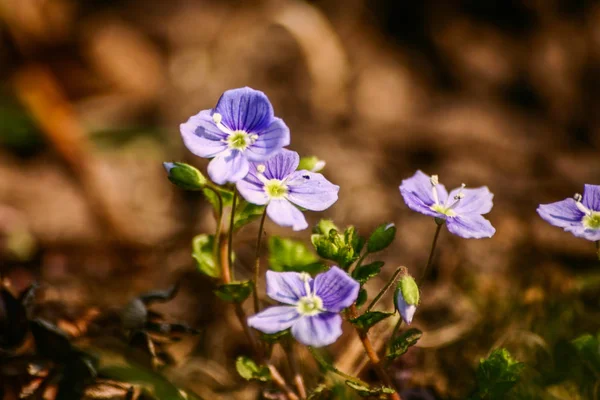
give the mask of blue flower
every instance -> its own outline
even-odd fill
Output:
[[[546,221],[555,226],[560,227],[578,237],[593,241],[600,241],[600,186],[586,184],[584,187],[584,195],[577,194],[572,198],[568,198],[564,200],[553,203],[539,205],[537,212]]]
[[[272,334],[291,328],[292,335],[301,343],[309,346],[322,347],[333,343],[342,335],[342,319],[339,313],[356,301],[361,286],[341,269],[334,266],[326,272],[318,275],[313,279],[307,273],[267,271],[266,277],[267,289],[267,295],[271,298],[285,304],[268,308],[257,314],[248,318],[248,325],[267,334]]]
[[[190,118],[187,122],[180,125],[180,130],[185,146],[195,155],[206,158],[213,158],[208,167],[208,174],[215,183],[222,184],[229,182],[236,182],[245,177],[248,172],[249,161],[264,161],[290,143],[290,136],[289,129],[281,119],[274,117],[273,109],[266,95],[260,91],[246,87],[237,89],[229,90],[223,93],[214,109],[204,110]]]
[[[481,238],[494,236],[495,228],[482,215],[491,211],[493,205],[492,201],[493,195],[486,186],[474,189],[466,189],[464,184],[448,193],[444,185],[439,183],[437,175],[429,176],[418,170],[413,177],[402,181],[400,190],[405,202],[410,209],[446,222],[449,232],[464,238]]]
[[[337,201],[338,197],[339,186],[332,184],[319,173],[303,170],[295,171],[299,164],[299,158],[298,153],[283,148],[280,152],[264,163],[252,163],[245,178],[237,182],[237,188],[244,199],[251,203],[259,205],[267,205],[267,214],[273,221],[282,226],[290,226],[295,230],[301,230],[309,227],[303,214],[296,206],[313,211],[322,211],[328,208]]]

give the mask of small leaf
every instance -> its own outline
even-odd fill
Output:
[[[385,262],[379,261],[374,262],[367,265],[360,266],[360,267],[355,269],[352,273],[352,277],[356,280],[361,284],[365,283],[370,279],[378,275]]]
[[[215,294],[220,298],[225,301],[240,303],[247,299],[252,292],[253,287],[251,281],[242,281],[240,282],[234,282],[232,283],[219,285],[215,291]]]
[[[236,208],[234,219],[234,230],[237,230],[260,217],[263,213],[265,209],[265,206],[256,205],[248,202],[244,200],[241,200],[239,205]]]
[[[477,379],[477,389],[470,399],[482,399],[499,400],[508,398],[508,392],[517,384],[520,379],[520,375],[525,365],[513,359],[509,352],[505,349],[495,349],[487,359],[481,359],[476,375]]]
[[[269,259],[270,269],[280,272],[285,271],[316,273],[324,269],[325,266],[320,262],[318,257],[301,241],[283,238],[275,236],[270,236],[268,243],[269,251],[270,255]]]
[[[192,240],[192,257],[196,260],[197,268],[204,274],[214,278],[220,277],[220,269],[213,257],[214,235],[199,234]]]
[[[328,387],[324,384],[320,384],[308,395],[307,400],[321,400],[330,399],[331,397],[331,390],[327,388]]]
[[[367,251],[370,253],[378,252],[388,247],[393,241],[395,237],[396,231],[396,226],[392,223],[387,224],[383,224],[376,228],[369,238],[367,244]]]
[[[307,170],[313,172],[320,172],[326,165],[325,161],[319,159],[315,156],[311,156],[309,157],[302,157],[299,162],[297,170]]]
[[[375,388],[366,386],[359,383],[352,381],[348,380],[344,382],[347,386],[357,391],[359,395],[363,397],[376,396],[383,394],[391,394],[395,393],[395,390],[384,386]]]
[[[207,180],[198,169],[188,164],[177,162],[164,162],[163,165],[168,174],[168,179],[173,183],[179,187],[186,190],[200,190],[207,184]]]
[[[369,329],[376,324],[385,319],[395,314],[393,313],[384,312],[376,311],[371,311],[365,313],[358,317],[350,320],[351,323],[360,329],[365,330],[365,331]]]
[[[356,307],[359,308],[366,302],[368,298],[368,294],[366,290],[363,288],[361,288],[358,295],[356,302]]]
[[[271,381],[271,376],[268,367],[264,366],[260,366],[256,364],[253,360],[248,357],[244,356],[239,356],[236,361],[236,369],[239,375],[243,378],[249,381],[251,380],[255,380],[263,382]]]
[[[212,205],[215,212],[219,212],[219,204],[218,197],[212,189],[204,188],[202,191],[207,200]],[[227,190],[220,187],[213,188],[219,193],[222,199],[223,203],[223,207],[232,205],[233,197],[233,192]]]
[[[390,342],[386,356],[389,360],[393,360],[407,352],[409,348],[415,345],[421,337],[422,333],[419,329],[411,328],[404,332],[399,336],[395,338]]]

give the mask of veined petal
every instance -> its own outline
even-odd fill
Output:
[[[250,145],[246,150],[249,160],[257,162],[264,161],[268,159],[275,153],[284,147],[290,145],[290,131],[286,124],[279,118],[275,118],[265,130],[253,132],[258,136],[255,142]]]
[[[259,313],[248,318],[248,326],[249,326],[267,334],[271,334],[279,332],[289,328],[301,317],[294,306],[274,306],[266,309]]]
[[[413,177],[403,180],[400,186],[401,192],[406,192],[414,194],[424,205],[429,206],[433,205],[435,202],[432,190],[431,177],[419,170],[412,176]],[[443,205],[448,197],[447,190],[443,184],[436,185],[439,203]]]
[[[286,178],[295,171],[299,163],[299,156],[297,152],[286,149],[281,149],[278,153],[269,158],[265,163],[257,163],[264,165],[265,169],[263,175],[268,179],[275,179],[282,180]]]
[[[296,272],[277,272],[269,270],[266,273],[266,292],[269,297],[279,302],[292,305],[297,303],[300,298],[307,295],[305,286],[305,282],[302,275]],[[308,278],[309,287],[312,283],[312,278]]]
[[[185,145],[193,154],[200,157],[209,158],[214,157],[227,149],[227,144],[223,141],[227,135],[218,129],[212,119],[210,110],[204,110],[196,115],[190,117],[188,121],[180,125],[180,132]]]
[[[323,308],[328,311],[337,313],[353,304],[357,299],[360,288],[360,284],[350,277],[346,272],[335,266],[333,266],[327,271],[316,276],[314,283],[315,294],[323,301]]]
[[[564,230],[573,234],[574,236],[586,239],[592,241],[596,241],[600,240],[600,229],[589,229],[584,227],[582,223],[577,225],[569,226],[565,227]]]
[[[464,189],[459,188],[452,190],[449,194],[447,203],[451,204],[455,201],[454,199],[461,191],[464,196],[458,203],[454,209],[455,212],[460,215],[467,214],[485,214],[491,211],[493,204],[492,200],[494,196],[485,185],[484,187],[469,189],[464,188]]]
[[[465,238],[487,238],[493,236],[495,229],[487,219],[480,215],[474,214],[466,215],[458,215],[454,217],[446,219],[446,223],[450,232],[458,236]]]
[[[224,184],[227,182],[236,182],[242,179],[247,175],[249,168],[249,163],[243,154],[237,150],[230,150],[220,154],[211,161],[208,166],[208,174],[214,182],[220,185]]]
[[[276,199],[270,201],[267,207],[267,215],[276,223],[281,226],[290,226],[295,231],[306,229],[308,225],[304,216],[300,210],[299,210],[287,200],[283,199]]]
[[[264,185],[260,182],[257,183],[250,180],[244,179],[240,180],[236,183],[236,187],[240,194],[244,199],[250,203],[258,205],[265,205],[268,201],[268,197],[264,189]]]
[[[267,97],[263,92],[247,87],[225,91],[220,98],[214,110],[213,111],[222,115],[222,123],[228,128],[234,131],[241,130],[249,133],[253,133],[267,129],[273,120],[274,115],[272,106]]]
[[[431,206],[424,204],[422,200],[413,192],[405,191],[400,187],[401,196],[402,195],[406,205],[412,210],[429,216],[441,218],[445,219],[446,215],[435,211],[430,208]]]
[[[583,229],[582,220],[584,213],[577,208],[575,199],[568,198],[564,200],[552,203],[539,205],[537,212],[544,220],[555,226],[564,228],[576,226],[581,226]]]
[[[314,211],[322,211],[328,208],[336,202],[338,198],[339,186],[333,184],[326,179],[322,174],[312,172],[305,170],[301,170],[292,173],[286,182],[288,187],[288,200],[301,207]]]
[[[325,312],[314,316],[302,317],[295,322],[291,329],[292,335],[301,343],[308,346],[321,347],[329,345],[335,342],[342,334],[342,320],[341,316],[335,313]]]
[[[595,185],[585,184],[582,202],[587,208],[593,211],[600,211],[600,185]]]

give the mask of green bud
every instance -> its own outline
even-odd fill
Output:
[[[313,172],[317,172],[322,171],[326,164],[325,161],[319,159],[315,156],[308,157],[302,157],[299,162],[297,170],[307,170]]]
[[[321,235],[317,234],[313,234],[311,237],[311,241],[316,250],[318,255],[323,258],[331,260],[335,258],[338,252],[338,248],[335,244],[330,241],[328,237]]]
[[[163,165],[168,174],[168,179],[173,183],[179,187],[186,190],[200,190],[207,184],[207,180],[197,168],[184,163],[174,162],[164,162]]]
[[[332,220],[330,220],[322,219],[313,230],[313,233],[318,234],[328,235],[331,230],[339,231],[339,230]]]
[[[399,281],[397,286],[397,290],[401,291],[404,301],[409,305],[418,305],[420,300],[419,295],[419,289],[413,277],[409,275],[404,275]]]

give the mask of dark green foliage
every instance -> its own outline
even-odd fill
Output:
[[[350,320],[351,323],[360,329],[365,330],[369,329],[376,324],[385,319],[395,314],[393,313],[384,312],[376,311],[372,311],[365,313],[358,317]]]
[[[341,234],[331,222],[326,220],[321,222],[317,227],[317,232],[311,236],[311,240],[319,256],[325,259],[333,261],[341,267],[346,269],[358,259],[365,242],[364,239],[359,236],[354,227],[350,226]]]
[[[356,302],[356,307],[359,308],[366,303],[366,302],[368,298],[368,294],[366,290],[362,288],[361,289],[359,292]]]
[[[269,253],[269,264],[271,269],[278,272],[287,271],[306,272],[312,274],[320,272],[325,266],[320,262],[318,257],[302,242],[290,239],[282,238],[275,236],[271,236],[268,241]]]
[[[472,400],[498,400],[507,399],[511,390],[519,381],[524,364],[513,359],[508,350],[501,348],[493,351],[488,358],[481,360],[476,374],[477,386],[476,390],[470,398]]]
[[[215,291],[215,294],[224,301],[240,303],[247,299],[252,292],[253,286],[250,281],[243,281],[239,282],[234,282],[232,283],[219,285]]]
[[[376,228],[369,238],[367,244],[367,251],[370,253],[378,252],[388,247],[393,241],[395,237],[396,231],[396,226],[392,223],[383,224]]]
[[[360,266],[355,269],[352,273],[352,277],[360,283],[361,285],[365,283],[370,279],[376,276],[380,273],[381,269],[384,265],[384,262],[380,261],[376,261],[369,264]]]
[[[410,347],[415,345],[422,336],[422,332],[418,329],[414,328],[410,328],[397,337],[392,340],[391,341],[388,347],[386,356],[389,360],[393,360],[402,355],[406,353]]]
[[[239,375],[243,378],[247,380],[254,380],[262,382],[266,382],[272,379],[268,367],[256,364],[253,360],[248,357],[244,356],[239,356],[236,361],[236,369]]]

